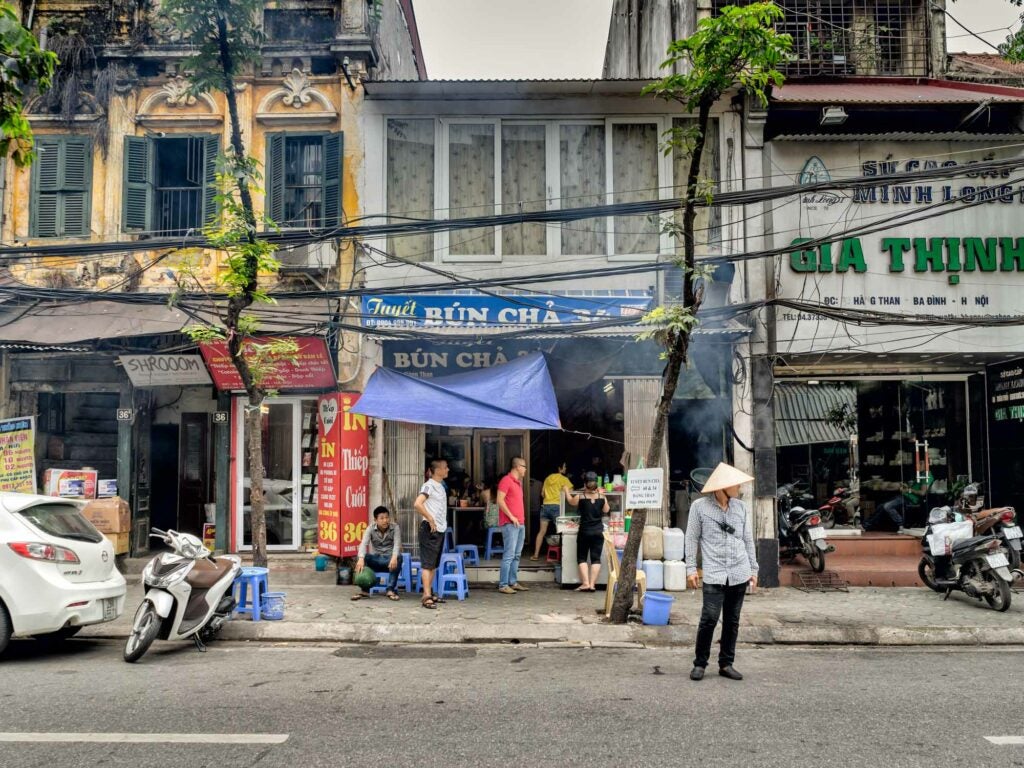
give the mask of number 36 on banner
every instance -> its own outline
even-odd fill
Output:
[[[338,541],[338,525],[336,521],[323,520],[319,520],[319,540],[332,543]]]
[[[346,523],[344,526],[344,536],[343,543],[349,544],[361,542],[363,536],[368,525],[365,521],[360,523]]]

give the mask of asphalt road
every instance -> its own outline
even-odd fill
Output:
[[[698,684],[689,681],[689,651],[508,646],[344,646],[217,643],[202,656],[189,646],[160,643],[137,666],[121,662],[119,643],[78,639],[50,651],[31,641],[15,642],[0,663],[0,767],[69,765],[146,767],[339,766],[709,766],[1024,766],[1024,652],[1006,649],[909,650],[741,648],[736,665],[748,678],[736,683],[712,674]],[[986,737],[1018,737],[1019,744],[993,744]],[[188,743],[130,743],[142,739]]]

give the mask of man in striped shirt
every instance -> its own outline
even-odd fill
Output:
[[[733,668],[740,615],[748,582],[756,587],[758,568],[747,505],[740,500],[740,484],[754,480],[750,476],[731,466],[721,462],[701,490],[704,495],[691,505],[685,543],[688,585],[695,589],[699,584],[696,563],[698,545],[701,552],[703,572],[703,608],[698,628],[694,666],[690,675],[692,680],[702,680],[710,656],[712,639],[718,620],[722,615],[722,630],[718,662],[720,675],[735,680],[742,680],[742,675]]]

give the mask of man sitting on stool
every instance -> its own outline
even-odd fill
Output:
[[[358,550],[358,557],[355,570],[357,574],[366,566],[376,572],[389,571],[389,576],[386,591],[387,599],[398,601],[397,587],[401,566],[401,539],[399,525],[391,524],[389,510],[384,506],[379,506],[373,511],[374,523],[368,526]],[[351,599],[358,600],[369,596],[369,590],[364,588]]]

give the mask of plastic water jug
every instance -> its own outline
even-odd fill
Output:
[[[646,575],[648,590],[660,590],[664,588],[664,577],[663,562],[660,560],[644,560],[642,563],[642,569]]]
[[[666,560],[663,565],[664,579],[664,590],[669,591],[685,591],[686,587],[686,563],[680,560]]]
[[[659,560],[663,558],[663,532],[661,528],[657,526],[645,526],[643,533],[643,549],[647,558]]]
[[[666,560],[682,560],[685,556],[685,532],[678,528],[669,528],[664,530],[663,537],[663,558]]]

